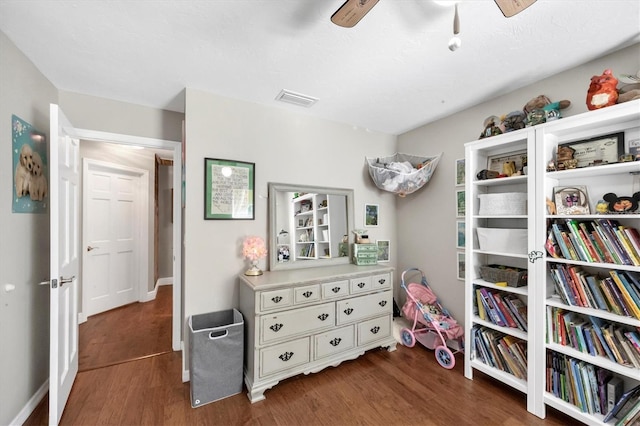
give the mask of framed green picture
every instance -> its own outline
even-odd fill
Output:
[[[205,158],[204,207],[204,219],[234,219],[255,220],[254,212],[255,194],[254,190],[255,180],[255,164],[251,163],[231,160]]]

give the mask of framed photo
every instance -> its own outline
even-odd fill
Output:
[[[628,153],[634,156],[634,158],[640,156],[640,137],[636,135],[636,136],[626,142],[625,151],[625,153]]]
[[[390,241],[388,240],[377,240],[378,256],[378,262],[389,262],[390,258]]]
[[[456,216],[459,217],[464,217],[466,213],[465,200],[465,190],[457,190],[456,193]]]
[[[465,159],[464,158],[455,160],[455,173],[456,171],[455,180],[455,184],[456,186],[460,186],[465,184]]]
[[[624,152],[624,132],[597,137],[581,141],[572,142],[559,145],[558,150],[562,148],[569,148],[574,151],[572,159],[577,160],[577,168],[592,166],[603,164],[617,163],[620,157]]]
[[[255,164],[241,161],[205,158],[205,168],[204,219],[238,219],[253,220],[255,197],[254,189],[255,181]]]
[[[523,168],[527,162],[527,153],[526,149],[524,150],[514,151],[514,152],[487,157],[487,170],[495,171],[501,174],[505,172],[504,167],[505,163],[509,162],[513,162],[515,165],[515,172],[523,170]]]
[[[457,252],[457,279],[460,280],[465,280],[465,271],[466,267],[465,262],[465,253],[463,252]]]
[[[456,221],[457,235],[457,240],[456,247],[459,249],[464,249],[465,247],[466,240],[465,223],[464,221]]]
[[[366,227],[377,227],[379,224],[379,205],[375,204],[365,204],[365,220],[364,222]]]
[[[554,187],[554,197],[556,208],[557,215],[585,215],[590,213],[587,191],[585,186],[573,186],[569,187]]]

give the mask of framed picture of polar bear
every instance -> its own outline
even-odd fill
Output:
[[[31,124],[12,114],[12,158],[13,162],[12,213],[46,213],[48,206],[48,176],[47,147],[46,138],[44,134],[34,129]]]

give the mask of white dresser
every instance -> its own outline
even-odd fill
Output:
[[[376,347],[387,347],[390,352],[396,349],[396,343],[392,331],[393,297],[393,268],[376,265],[370,266],[347,265],[268,272],[256,277],[240,275],[240,310],[245,318],[245,382],[251,403],[264,399],[264,392],[286,378],[301,374],[315,373],[329,366],[336,366],[345,360],[353,359]]]

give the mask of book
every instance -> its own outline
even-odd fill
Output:
[[[489,293],[494,300],[494,302],[504,319],[508,326],[512,328],[519,328],[519,327],[511,312],[505,304],[500,293]]]
[[[592,275],[588,275],[585,277],[588,286],[591,291],[591,294],[594,296],[597,307],[602,310],[608,310],[608,307],[601,290],[597,282],[597,278]]]
[[[597,230],[594,227],[591,233],[591,237],[595,244],[595,247],[598,247],[604,258],[605,263],[616,263],[611,254],[606,244],[605,244]]]
[[[640,400],[631,407],[629,411],[625,416],[620,418],[618,422],[616,422],[616,426],[637,426],[640,422]]]
[[[568,248],[564,239],[562,235],[562,230],[561,232],[560,226],[556,220],[551,224],[551,228],[561,252],[563,257],[566,259],[572,259]]]
[[[627,308],[627,312],[636,318],[640,320],[640,306],[633,299],[629,291],[615,270],[610,270],[609,272],[615,283],[620,291],[621,297],[623,303]]]
[[[616,271],[619,278],[631,296],[636,305],[636,306],[640,307],[640,289],[636,289],[636,288],[631,282],[628,278],[627,273],[620,271]]]
[[[528,324],[528,310],[527,306],[517,295],[513,294],[507,294],[504,299],[505,301],[510,307],[516,319],[520,324],[523,330],[527,332]]]
[[[487,311],[488,317],[494,324],[501,326],[506,326],[506,324],[500,316],[500,315],[497,311],[497,307],[494,305],[493,300],[490,296],[486,288],[480,289],[482,298],[485,303],[485,310]]]
[[[632,315],[628,309],[626,304],[623,299],[620,290],[615,282],[614,282],[612,277],[606,277],[602,282],[606,285],[613,297],[615,301],[615,305],[620,315],[628,316],[631,317]]]
[[[487,320],[486,312],[484,306],[481,293],[479,289],[476,289],[476,302],[478,310],[478,316],[483,320]]]
[[[623,393],[623,382],[621,378],[617,376],[613,376],[607,383],[607,401],[608,407],[607,414],[603,420],[605,423],[611,419],[616,414],[620,407],[623,403],[618,404],[620,400]],[[629,396],[624,399],[626,400]]]
[[[622,385],[623,387],[622,381],[619,377],[615,376],[608,382],[607,388],[609,409],[607,414],[602,421],[605,423],[612,419],[618,412],[628,399],[633,397],[640,389],[640,385],[623,392]]]
[[[613,353],[606,340],[602,331],[602,327],[604,327],[604,322],[600,318],[589,316],[589,318],[592,324],[594,332],[595,332],[607,356],[611,361],[616,362],[616,359]]]

